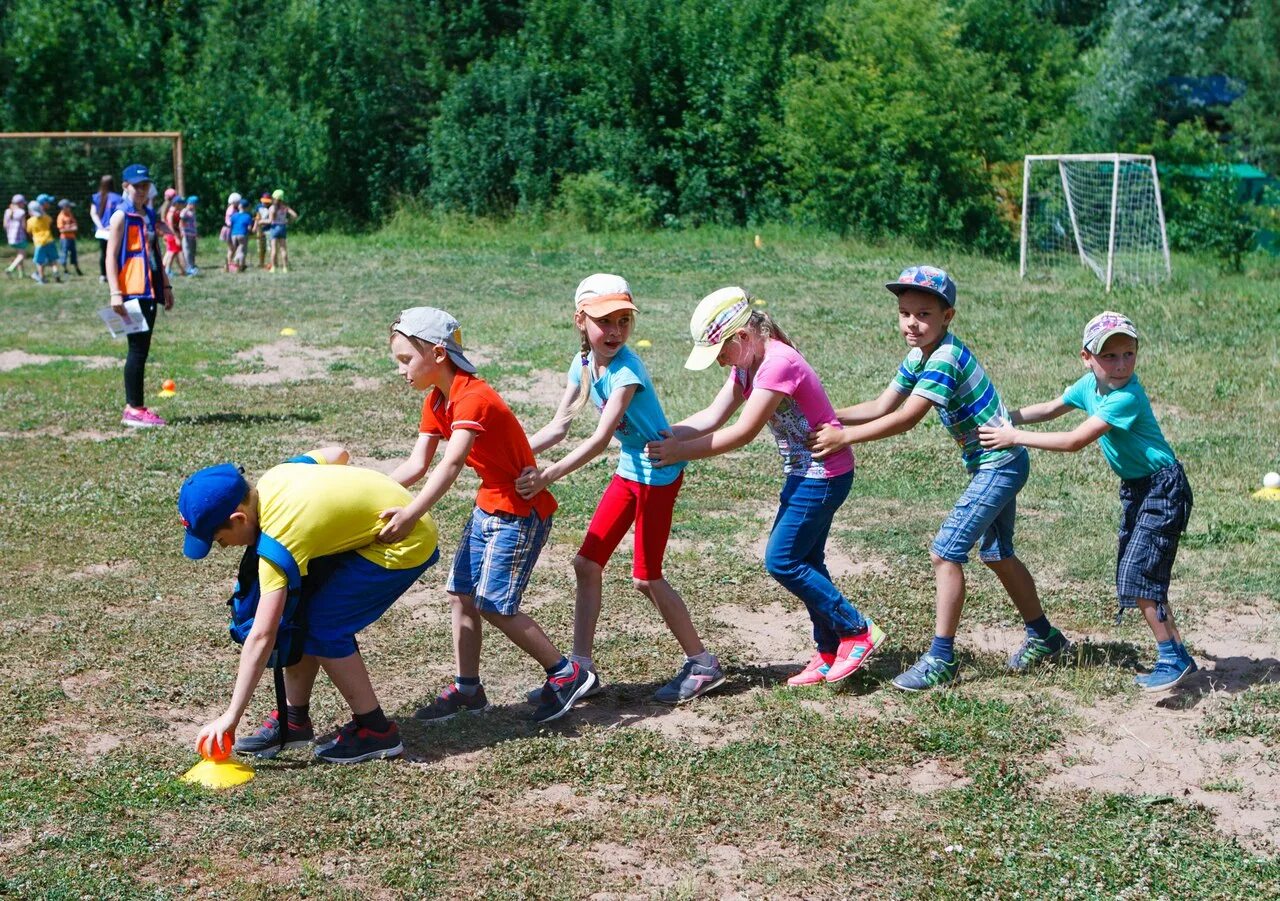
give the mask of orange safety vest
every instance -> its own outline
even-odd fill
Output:
[[[124,235],[121,243],[118,262],[119,270],[119,288],[125,300],[138,299],[150,299],[154,297],[150,268],[149,251],[147,244],[147,221],[142,214],[121,207],[124,211]]]

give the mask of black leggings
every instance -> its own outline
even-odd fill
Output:
[[[149,326],[149,331],[127,335],[128,349],[124,370],[124,381],[126,402],[130,407],[145,407],[144,376],[157,314],[157,302],[152,299],[141,299],[138,303]]]
[[[106,275],[106,269],[105,264],[107,252],[107,241],[104,239],[98,239],[97,238],[100,250],[99,260],[100,266],[100,276],[105,279]]]

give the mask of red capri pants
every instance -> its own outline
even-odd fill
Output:
[[[614,474],[596,509],[578,554],[603,568],[634,521],[635,531],[633,576],[637,579],[652,580],[662,579],[662,563],[671,527],[674,504],[683,480],[683,472],[673,483],[663,486],[651,486],[626,479]]]

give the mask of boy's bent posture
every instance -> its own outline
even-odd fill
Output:
[[[409,502],[410,494],[387,476],[371,470],[345,466],[347,451],[329,447],[267,470],[255,489],[232,463],[202,469],[184,482],[178,504],[186,532],[184,554],[192,559],[204,558],[215,540],[219,545],[253,547],[258,551],[257,576],[261,593],[251,629],[245,639],[232,697],[226,712],[202,729],[199,736],[220,744],[223,733],[236,730],[276,642],[281,623],[289,592],[300,590],[306,599],[305,616],[297,619],[303,644],[301,661],[284,669],[287,704],[285,747],[304,747],[315,738],[309,715],[310,694],[318,670],[323,667],[352,709],[352,721],[340,729],[335,740],[316,748],[315,757],[327,762],[352,763],[402,754],[398,726],[384,716],[355,642],[355,634],[378,619],[438,558],[436,527],[428,516],[416,522],[399,541],[389,544],[376,541],[382,526],[379,511]],[[273,712],[256,733],[235,743],[235,751],[273,756],[279,749],[280,711]]]
[[[1160,430],[1146,394],[1135,373],[1138,345],[1136,326],[1125,316],[1108,310],[1093,318],[1085,327],[1081,355],[1088,372],[1066,390],[1060,398],[1015,410],[1010,416],[1013,425],[1046,421],[1062,416],[1073,408],[1083,410],[1089,417],[1071,432],[1045,433],[1028,432],[1006,425],[979,430],[983,446],[994,449],[1021,446],[1074,453],[1097,440],[1109,465],[1120,478],[1121,512],[1115,585],[1121,610],[1138,606],[1157,640],[1158,654],[1152,673],[1135,677],[1139,686],[1148,692],[1169,689],[1198,669],[1182,642],[1168,606],[1168,586],[1181,535],[1185,530],[1193,504],[1192,492],[1182,468]]]
[[[891,436],[911,430],[933,407],[958,445],[971,480],[930,547],[936,585],[935,638],[916,664],[893,680],[895,688],[916,692],[955,681],[959,672],[953,645],[965,597],[964,569],[973,546],[980,543],[980,559],[995,573],[1025,621],[1026,639],[1008,662],[1011,670],[1021,671],[1038,662],[1062,655],[1070,646],[1065,637],[1048,622],[1040,603],[1033,579],[1013,550],[1017,495],[1029,475],[1028,455],[1021,451],[985,451],[977,438],[980,425],[1004,422],[1008,415],[997,392],[973,353],[947,330],[955,314],[956,284],[945,271],[924,265],[907,269],[885,287],[898,297],[900,330],[910,350],[889,387],[877,399],[836,411],[844,429],[826,425],[811,438],[816,457],[823,457],[847,445]]]

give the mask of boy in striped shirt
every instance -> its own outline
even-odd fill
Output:
[[[910,350],[888,388],[876,399],[835,411],[844,428],[827,425],[810,437],[815,458],[821,458],[845,446],[904,433],[918,424],[933,407],[958,446],[971,480],[930,547],[936,585],[935,635],[929,649],[892,683],[901,690],[920,691],[955,681],[959,673],[953,645],[965,597],[964,569],[971,549],[980,542],[979,558],[995,573],[1025,621],[1025,640],[1007,662],[1012,671],[1023,671],[1035,663],[1064,656],[1071,644],[1046,618],[1032,577],[1013,550],[1017,495],[1029,476],[1029,459],[1023,448],[984,449],[978,436],[980,426],[1008,422],[1008,412],[978,359],[948,328],[955,314],[956,284],[945,271],[929,266],[910,267],[885,287],[899,298],[899,327]]]

